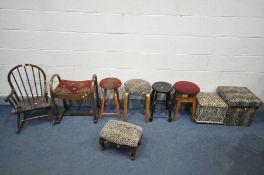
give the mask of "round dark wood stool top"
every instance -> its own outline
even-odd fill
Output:
[[[111,78],[106,78],[101,80],[99,84],[101,88],[108,89],[116,89],[120,87],[122,83],[121,82],[118,78],[114,78],[110,77]]]
[[[200,92],[200,90],[199,86],[192,82],[184,81],[178,81],[180,82],[176,82],[173,86],[173,87],[175,90],[176,91],[183,94],[194,95]]]
[[[173,90],[172,85],[166,82],[155,82],[152,86],[153,90],[154,90],[160,93],[167,93],[172,91]]]

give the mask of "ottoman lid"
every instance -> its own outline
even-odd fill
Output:
[[[247,88],[245,87],[227,86],[220,86],[218,87],[217,88],[217,92],[229,106],[233,106],[252,107],[259,107],[262,105],[262,101],[256,96]]]
[[[127,81],[124,84],[125,91],[130,93],[134,95],[144,95],[151,92],[151,87],[150,83],[142,79],[131,79]]]
[[[133,147],[137,147],[138,144],[142,136],[143,132],[143,128],[136,125],[125,122],[120,121],[116,120],[109,120],[104,126],[99,135],[102,138],[110,142],[116,143],[116,144],[129,146]]]
[[[198,92],[197,99],[198,103],[202,106],[209,107],[221,107],[225,108],[229,107],[227,105],[222,98],[217,95],[217,93],[211,92],[200,92],[199,94]]]

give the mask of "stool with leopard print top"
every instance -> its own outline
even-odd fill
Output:
[[[131,160],[135,160],[135,158],[137,147],[141,142],[142,137],[143,135],[143,131],[142,127],[132,124],[129,123],[116,120],[109,120],[104,126],[99,135],[99,143],[101,147],[101,150],[104,150],[106,147],[106,143],[109,143],[114,146],[118,148],[126,147],[129,148],[130,154],[130,158]]]
[[[150,97],[151,87],[150,83],[142,79],[130,79],[124,83],[125,92],[124,101],[124,121],[127,121],[127,111],[128,107],[129,95],[141,96],[145,96],[146,110],[146,115],[145,119],[147,124],[149,120],[150,110]]]

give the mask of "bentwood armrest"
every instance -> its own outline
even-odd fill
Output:
[[[12,106],[15,110],[18,102],[18,101],[15,97],[15,91],[16,90],[12,89],[8,96],[5,98],[5,102],[9,102],[11,106]]]
[[[50,89],[50,94],[52,97],[54,93],[52,92],[54,92],[53,85],[55,78],[57,78],[57,79],[60,83],[61,79],[60,76],[57,74],[53,74],[51,78],[49,83]]]

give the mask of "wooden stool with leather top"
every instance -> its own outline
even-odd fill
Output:
[[[55,74],[51,77],[50,82],[50,89],[51,103],[51,107],[52,111],[56,114],[56,123],[60,123],[64,115],[93,115],[94,117],[94,123],[96,123],[98,118],[98,114],[97,109],[99,108],[98,93],[98,88],[97,77],[94,73],[91,80],[78,81],[70,80],[62,80],[58,74]],[[89,99],[93,100],[92,101],[92,112],[85,111],[81,111],[75,112],[67,111],[71,108],[72,104],[72,101],[84,101]],[[57,104],[55,99],[60,99],[63,101],[64,111],[60,112]],[[58,81],[59,84],[53,90],[53,84]],[[57,79],[57,81],[54,80]],[[66,103],[69,102],[69,104]]]
[[[102,118],[104,114],[117,114],[118,118],[119,121],[120,119],[120,102],[118,89],[121,85],[122,84],[120,80],[116,78],[110,77],[108,78],[104,78],[106,79],[101,80],[99,84],[102,89],[103,89],[102,98],[101,107],[100,118]],[[108,90],[113,90],[114,92],[114,99],[116,108],[116,112],[114,113],[105,113],[104,111],[105,103],[107,99],[107,91],[110,91]]]

